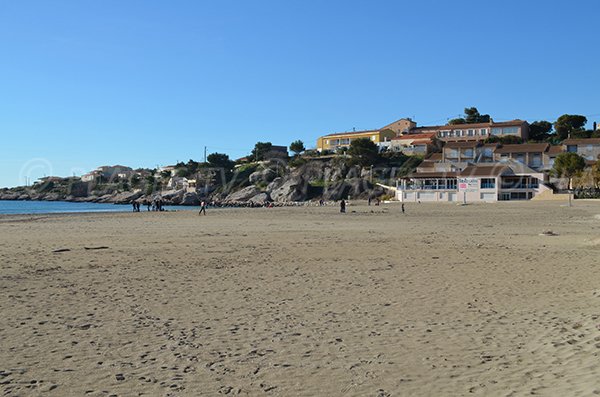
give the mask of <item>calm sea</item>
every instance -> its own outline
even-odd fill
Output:
[[[132,211],[132,205],[123,205],[92,203],[53,202],[39,201],[10,201],[0,200],[0,214],[34,214],[57,213],[70,213],[93,212],[128,212]],[[180,206],[166,206],[166,210],[198,210],[198,207]],[[142,207],[141,210],[145,211],[147,207]]]

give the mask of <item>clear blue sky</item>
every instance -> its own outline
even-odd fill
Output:
[[[258,140],[285,145],[298,138],[312,147],[320,134],[353,129],[377,128],[404,116],[414,117],[420,125],[440,123],[461,113],[465,106],[473,106],[497,119],[554,120],[563,113],[587,114],[589,121],[600,121],[600,47],[599,1],[344,1],[248,1],[142,0],[64,1],[0,0],[0,187],[24,184],[24,177],[79,174],[104,164],[122,164],[134,167],[150,167],[203,158],[204,146],[237,158],[248,153]]]

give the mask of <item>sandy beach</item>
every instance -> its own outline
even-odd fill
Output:
[[[350,206],[344,216],[334,207],[214,210],[201,218],[194,212],[12,216],[0,216],[0,389],[4,396],[183,396],[212,395],[331,396],[415,396],[452,395],[519,396],[529,394],[568,396],[599,394],[600,310],[600,203],[580,200],[570,209],[558,203],[524,202],[472,205],[407,204],[404,216],[398,204],[367,207],[364,203]],[[559,235],[539,235],[548,229]]]

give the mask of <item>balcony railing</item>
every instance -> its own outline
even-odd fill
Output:
[[[501,189],[536,189],[539,187],[539,183],[528,183],[530,184],[524,183],[518,183],[514,184],[510,183],[504,183],[501,185]]]

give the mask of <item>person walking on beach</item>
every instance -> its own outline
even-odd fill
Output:
[[[346,211],[346,204],[345,199],[342,199],[340,203],[340,211],[341,213],[345,213]]]
[[[401,208],[402,213],[404,214],[405,212],[405,207],[404,203],[402,203]]]
[[[200,204],[200,208],[199,215],[200,215],[204,214],[206,217],[206,205],[205,201],[202,201]]]

